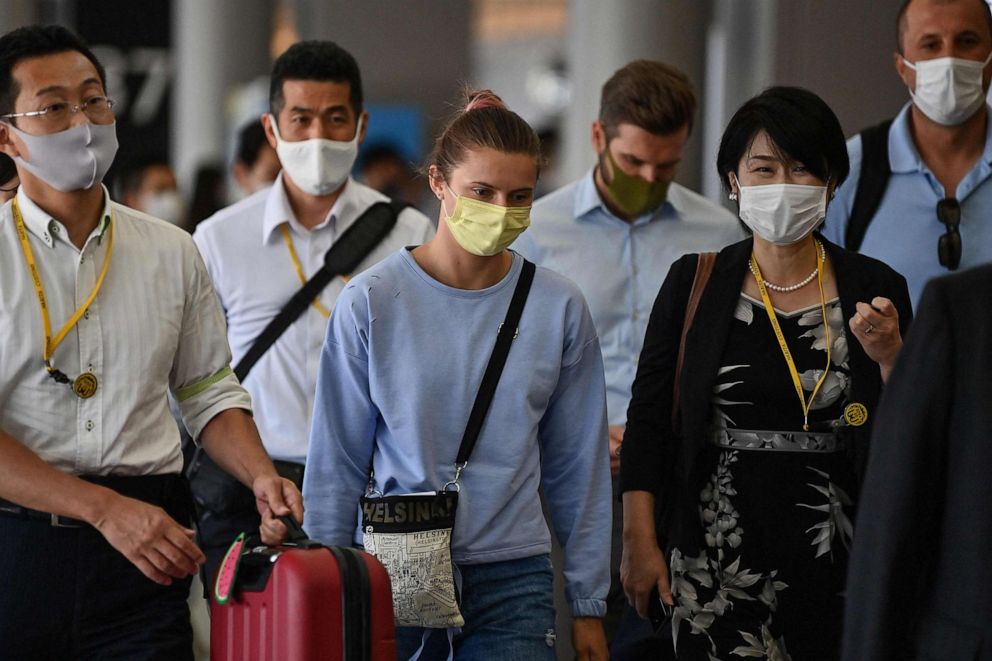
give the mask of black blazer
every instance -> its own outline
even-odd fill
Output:
[[[751,238],[724,248],[718,256],[687,337],[681,384],[681,433],[671,429],[671,405],[675,367],[685,312],[699,255],[685,255],[673,265],[659,293],[651,313],[628,410],[621,464],[621,491],[644,490],[654,493],[660,507],[659,536],[663,541],[676,535],[678,539],[691,539],[685,535],[701,536],[695,508],[696,498],[706,476],[699,458],[708,448],[706,440],[712,412],[712,388],[715,381],[752,250]],[[856,313],[855,304],[881,296],[891,299],[899,312],[901,330],[904,335],[913,314],[905,278],[877,260],[843,249],[816,235],[823,243],[833,268],[845,321]],[[879,367],[865,353],[857,340],[848,341],[852,400],[868,407],[868,424],[854,429],[855,463],[861,470],[865,463],[871,423],[882,386]]]
[[[849,568],[843,659],[862,661],[901,659],[992,660],[992,336],[992,265],[930,281],[922,296],[918,314],[886,390],[877,417]]]

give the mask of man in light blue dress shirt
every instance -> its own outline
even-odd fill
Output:
[[[659,62],[637,60],[617,71],[603,86],[599,118],[592,124],[592,141],[598,162],[586,175],[534,203],[531,227],[512,246],[524,256],[575,281],[587,299],[600,340],[605,369],[612,469],[616,477],[628,402],[647,323],[655,298],[672,263],[685,253],[715,250],[745,237],[734,215],[673,181],[692,127],[697,102],[690,82],[684,74]],[[620,521],[618,502],[614,507],[614,584],[611,590],[610,611],[618,616],[625,602],[618,580]],[[610,651],[615,659],[621,650],[615,648]]]
[[[894,55],[895,68],[913,97],[893,121],[887,137],[887,151],[891,172],[882,198],[866,229],[859,251],[883,261],[906,277],[914,306],[928,280],[952,272],[992,261],[992,133],[988,127],[989,108],[985,101],[992,73],[992,16],[987,2],[974,0],[939,3],[932,0],[912,0],[904,4],[898,16],[899,51]],[[827,239],[844,246],[864,163],[868,161],[860,134],[848,142],[851,171],[829,208],[824,233]]]

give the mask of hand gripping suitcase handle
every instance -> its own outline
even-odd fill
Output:
[[[288,531],[288,537],[284,540],[283,545],[304,548],[312,548],[321,546],[320,543],[310,539],[300,524],[290,515],[282,515],[275,518],[285,525]]]

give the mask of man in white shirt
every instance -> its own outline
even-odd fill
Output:
[[[186,596],[203,555],[193,543],[178,433],[166,397],[171,392],[189,429],[215,461],[252,489],[263,516],[262,539],[275,543],[286,531],[271,513],[302,518],[302,498],[292,483],[279,477],[263,449],[250,415],[250,398],[231,373],[220,308],[194,244],[180,229],[112,202],[100,183],[117,150],[113,105],[106,97],[104,69],[81,41],[63,27],[18,28],[0,38],[0,150],[15,160],[21,185],[18,196],[0,209],[0,474],[0,641],[6,658],[57,659],[97,656],[192,659],[191,638]]]
[[[362,88],[358,64],[350,54],[330,41],[308,41],[295,44],[275,61],[270,84],[270,113],[261,118],[269,142],[277,151],[283,168],[273,185],[223,210],[199,225],[193,237],[205,260],[227,318],[229,340],[235,359],[240,361],[263,329],[323,263],[325,253],[372,204],[389,199],[349,177],[369,116],[362,108]],[[318,367],[329,315],[347,279],[339,277],[330,282],[310,306],[262,356],[245,379],[265,446],[280,472],[301,484],[315,393]],[[234,484],[219,506],[194,475],[194,493],[200,506],[200,539],[208,558],[208,576],[236,531],[255,526],[258,517],[245,490]],[[421,244],[434,234],[427,217],[410,208],[402,210],[391,232],[359,263],[359,272],[407,245]]]
[[[610,450],[615,489],[621,445],[633,380],[653,303],[671,264],[685,253],[717,250],[745,237],[735,217],[720,206],[674,182],[693,124],[697,101],[689,79],[683,73],[658,61],[636,60],[620,69],[603,85],[599,118],[592,123],[592,142],[598,161],[583,177],[543,197],[533,205],[531,228],[516,241],[512,248],[533,261],[567,276],[579,285],[589,305],[601,344],[606,376]],[[627,635],[631,626],[611,646],[611,658],[640,658],[657,655],[655,649],[633,648],[631,638],[643,639],[651,634],[647,623],[637,621],[632,608],[627,610],[632,627],[644,630],[640,636]],[[620,506],[614,506],[614,576],[606,625],[609,635],[626,602],[616,576],[619,565]]]

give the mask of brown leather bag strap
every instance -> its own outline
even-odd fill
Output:
[[[679,417],[680,395],[680,384],[685,352],[686,338],[693,321],[699,302],[712,272],[716,259],[717,253],[713,252],[699,253],[696,271],[685,312],[685,316],[680,341],[673,390],[673,397],[671,417],[673,430],[677,430]]]

